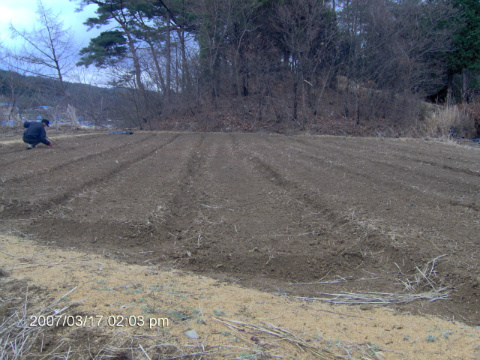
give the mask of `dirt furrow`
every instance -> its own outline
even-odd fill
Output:
[[[381,157],[392,158],[398,157],[413,162],[430,162],[442,165],[449,162],[456,166],[460,170],[470,166],[477,170],[480,170],[479,166],[473,158],[465,155],[469,153],[475,156],[480,150],[479,146],[470,146],[459,145],[453,142],[429,141],[407,138],[403,139],[381,138],[346,138],[329,136],[311,137],[306,137],[298,136],[292,138],[296,141],[316,146],[321,143],[338,148],[346,148],[351,149],[354,155],[358,150],[368,152],[379,153]]]
[[[48,157],[48,161],[43,161],[43,167],[48,166],[51,164],[55,164],[60,160],[67,158],[71,156],[73,157],[79,154],[83,154],[95,149],[104,149],[105,137],[112,136],[105,133],[96,133],[92,134],[82,134],[77,136],[63,137],[52,139],[57,145],[50,148],[40,143],[34,151],[26,150],[26,144],[20,141],[6,145],[0,146],[0,166],[10,166],[11,171],[17,172],[20,170],[32,160],[36,160]],[[128,144],[134,139],[128,139],[127,135],[116,139],[118,144]],[[136,134],[135,138],[148,136],[148,134]],[[114,146],[116,145],[107,141],[108,146]],[[19,167],[18,169],[12,166],[16,163]],[[15,151],[8,151],[13,148]]]
[[[362,255],[359,247],[348,244],[348,239],[359,240],[363,236],[353,228],[348,230],[349,234],[345,240],[346,221],[334,213],[305,196],[295,185],[285,180],[269,167],[243,149],[238,148],[243,146],[236,136],[216,135],[217,151],[212,151],[211,161],[207,161],[201,174],[197,177],[195,182],[197,189],[201,189],[202,195],[200,207],[193,222],[194,235],[182,241],[189,254],[185,265],[189,268],[208,273],[219,272],[233,276],[248,275],[241,283],[255,283],[265,285],[270,282],[270,290],[276,281],[288,281],[313,281],[326,275],[331,271],[353,275],[357,267],[369,259],[367,254]]]
[[[16,139],[4,142],[5,141],[0,142],[0,153],[2,156],[0,159],[0,166],[6,165],[10,163],[18,161],[18,159],[23,159],[29,156],[30,151],[27,152],[26,149],[27,144],[24,143],[22,139],[22,135],[19,135]],[[76,135],[70,136],[66,135],[52,134],[48,133],[47,137],[51,138],[54,142],[60,145],[65,150],[72,147],[69,143],[68,139],[74,139]],[[105,137],[105,133],[94,133],[90,134],[82,134],[81,137],[86,141],[90,140],[101,139]],[[40,144],[38,149],[42,149],[43,145]]]
[[[191,261],[192,253],[195,255],[197,246],[190,245],[195,242],[198,244],[199,240],[202,236],[203,228],[201,217],[202,206],[205,201],[205,190],[201,179],[205,177],[205,166],[210,161],[212,152],[215,151],[216,143],[212,144],[208,134],[202,134],[188,155],[185,165],[181,171],[175,191],[167,206],[171,211],[167,220],[165,226],[169,233],[173,246],[169,247],[170,252],[169,256],[174,259],[177,264],[187,264]]]
[[[468,193],[459,195],[478,195],[480,188],[480,168],[473,170],[479,165],[474,161],[456,161],[444,159],[440,162],[429,160],[425,158],[410,157],[398,152],[381,150],[377,147],[368,146],[368,142],[354,143],[358,146],[343,146],[320,140],[316,142],[304,139],[299,140],[295,142],[306,146],[294,147],[297,151],[301,151],[312,158],[326,159],[332,164],[345,167],[351,170],[356,169],[359,175],[369,177],[381,177],[391,182],[404,180],[399,174],[409,173],[409,179],[408,183],[399,184],[399,188],[409,184],[429,183],[423,189],[413,188],[409,190],[434,191],[438,194],[447,193],[455,187],[457,193],[459,185]],[[450,145],[442,144],[435,144],[443,156],[447,157],[447,151]],[[375,173],[369,172],[370,167],[375,167]],[[459,178],[458,173],[462,173],[466,175]],[[462,163],[466,165],[457,166]]]
[[[342,230],[346,241],[359,255],[371,254],[366,263],[374,264],[389,272],[391,282],[395,282],[395,267],[403,273],[412,273],[417,266],[422,266],[435,257],[442,255],[447,255],[447,261],[437,268],[443,283],[455,289],[455,302],[460,303],[467,293],[471,302],[475,303],[479,300],[471,292],[476,287],[477,280],[471,274],[478,273],[479,254],[466,249],[476,248],[478,241],[477,235],[480,230],[478,219],[478,210],[471,208],[459,213],[452,204],[439,204],[427,196],[416,198],[406,189],[398,188],[393,184],[384,183],[379,194],[379,181],[376,177],[370,184],[359,178],[355,180],[342,180],[342,172],[335,171],[338,167],[333,166],[327,170],[312,166],[293,155],[289,150],[285,151],[281,146],[258,141],[255,146],[249,145],[253,160],[263,168],[271,182],[286,189],[295,189],[297,199],[314,207],[317,202],[320,208],[326,205],[334,209],[348,223]],[[365,233],[365,238],[349,238],[348,233]],[[385,213],[375,207],[386,206],[380,202],[389,199],[388,207]],[[370,272],[376,272],[362,263],[361,268]],[[461,240],[466,246],[464,251],[457,246]],[[403,206],[411,201],[415,201],[413,206]],[[469,223],[471,227],[465,227],[464,223]],[[331,222],[331,216],[324,219]]]
[[[452,172],[448,175],[450,184],[436,179],[433,173],[430,178],[417,173],[416,168],[412,168],[408,171],[400,165],[398,169],[394,163],[390,164],[391,171],[383,170],[380,164],[363,159],[354,161],[359,164],[356,168],[354,163],[336,161],[337,154],[331,154],[331,163],[327,156],[316,155],[316,151],[299,150],[289,147],[283,159],[291,165],[303,165],[306,172],[317,174],[312,184],[330,189],[329,194],[336,193],[335,200],[340,200],[349,208],[361,207],[370,213],[370,217],[381,218],[387,216],[389,224],[396,226],[395,219],[388,215],[393,212],[395,216],[401,211],[406,215],[399,218],[406,219],[418,224],[417,219],[422,218],[422,226],[426,228],[425,217],[418,214],[425,212],[430,216],[437,215],[429,220],[432,225],[439,224],[441,227],[445,216],[445,207],[464,207],[461,211],[453,211],[445,229],[462,237],[462,217],[468,216],[474,218],[478,215],[480,199],[480,185],[474,179],[470,179],[471,183],[461,184],[458,180],[455,184],[456,175]],[[267,153],[276,152],[281,158],[282,152],[276,144],[270,144],[269,150],[262,150]],[[315,191],[315,187],[308,190],[311,192]],[[369,153],[374,158],[376,153]],[[295,164],[292,163],[292,156],[295,160]],[[350,200],[355,198],[356,204]],[[292,150],[298,155],[293,155]]]
[[[137,262],[150,261],[157,262],[166,260],[174,247],[172,235],[167,227],[175,208],[171,202],[182,186],[179,180],[186,176],[189,155],[195,151],[201,137],[197,135],[183,135],[180,140],[170,141],[143,158],[138,160],[116,177],[111,177],[77,194],[50,211],[25,230],[40,235],[43,240],[54,239],[58,241],[67,236],[71,237],[67,246],[76,246],[81,248],[100,247],[114,253],[128,261]],[[69,233],[72,228],[83,227],[89,231]],[[147,167],[150,171],[144,172]]]
[[[72,197],[95,185],[115,176],[136,162],[155,153],[159,149],[177,139],[180,135],[169,135],[160,146],[154,145],[158,140],[156,136],[141,144],[139,148],[130,149],[120,152],[113,152],[106,156],[100,156],[96,162],[87,161],[82,164],[80,173],[78,164],[68,164],[58,171],[45,173],[34,177],[27,177],[15,185],[8,193],[4,192],[2,197],[3,215],[7,217],[28,216],[39,212],[48,211],[53,207],[68,201]],[[3,183],[1,187],[8,185]],[[42,192],[37,191],[41,188]]]
[[[479,324],[480,255],[478,249],[479,218],[478,199],[480,186],[477,172],[480,154],[472,149],[428,142],[323,137],[292,137],[246,134],[179,134],[151,133],[139,136],[79,138],[70,140],[67,152],[34,151],[28,160],[20,152],[18,166],[9,166],[9,177],[16,180],[0,182],[0,230],[15,229],[47,243],[107,254],[140,264],[151,263],[184,268],[263,289],[301,296],[317,296],[321,293],[359,292],[370,291],[398,293],[431,290],[429,283],[421,280],[419,271],[434,258],[442,256],[428,275],[436,287],[449,286],[450,300],[431,303],[419,302],[394,307],[411,311],[441,314]],[[30,175],[30,161],[47,161],[46,170]]]
[[[425,164],[418,167],[408,163],[378,161],[374,155],[370,157],[358,157],[349,163],[342,163],[334,159],[339,155],[339,151],[330,156],[313,154],[314,150],[294,146],[287,148],[298,154],[296,161],[303,162],[310,167],[320,167],[339,172],[343,171],[350,176],[356,176],[359,182],[368,183],[372,186],[379,186],[388,189],[399,189],[415,198],[422,198],[427,202],[431,203],[432,197],[437,199],[436,201],[452,205],[464,207],[476,211],[480,210],[480,183],[476,177],[467,176],[459,181],[458,174],[450,170],[441,174],[437,169],[426,168]],[[370,170],[375,167],[375,173]],[[348,157],[345,153],[341,157]]]
[[[85,154],[83,150],[81,156],[75,156],[78,152],[78,148],[68,149],[67,148],[57,149],[49,154],[48,161],[39,166],[38,163],[38,158],[30,158],[27,154],[37,155],[32,152],[28,152],[21,162],[17,160],[13,168],[6,166],[3,168],[6,175],[1,177],[3,183],[11,181],[18,184],[24,178],[31,176],[38,176],[48,172],[53,172],[58,171],[67,166],[70,166],[82,162],[95,161],[95,158],[107,156],[111,153],[115,152],[124,151],[124,147],[129,147],[137,145],[155,136],[154,134],[143,134],[135,137],[134,141],[130,141],[106,148],[102,147],[98,150],[98,142],[93,148],[95,151]],[[88,143],[82,145],[87,148],[87,152],[91,151]],[[59,162],[57,159],[66,159]],[[67,159],[66,156],[72,156]]]
[[[455,145],[444,143],[438,143],[432,142],[428,150],[434,150],[433,157],[429,151],[429,156],[425,156],[425,152],[422,151],[422,143],[413,140],[397,141],[393,139],[382,140],[380,141],[388,143],[388,147],[378,145],[380,140],[366,139],[356,139],[345,144],[340,139],[335,141],[328,137],[324,138],[315,139],[295,137],[295,142],[308,146],[308,150],[328,149],[330,154],[336,154],[344,156],[348,154],[348,159],[367,160],[382,165],[389,165],[393,163],[404,166],[409,171],[412,167],[421,171],[424,165],[429,165],[435,168],[435,171],[439,171],[438,176],[447,175],[451,174],[451,171],[462,173],[476,177],[480,177],[480,165],[475,160],[475,155],[471,158],[465,156],[464,152],[457,154]],[[479,152],[480,148],[471,148],[472,155]],[[443,173],[442,169],[448,170]]]
[[[379,165],[366,165],[360,174],[352,167],[343,168],[335,164],[326,168],[317,166],[316,156],[308,154],[297,154],[294,165],[291,160],[291,148],[286,155],[273,145],[265,153],[269,154],[274,152],[278,155],[270,161],[279,168],[287,171],[286,176],[297,179],[304,185],[308,194],[326,193],[332,204],[357,221],[391,235],[391,241],[400,246],[405,240],[412,246],[412,240],[420,236],[428,241],[414,243],[426,253],[440,255],[446,252],[457,253],[456,246],[457,241],[467,242],[473,246],[477,240],[471,228],[467,228],[463,225],[466,219],[470,219],[475,229],[480,227],[474,222],[478,215],[478,209],[475,202],[456,201],[454,195],[446,191],[440,193],[436,190],[421,191],[420,188],[428,188],[429,181],[423,184],[422,179],[409,172],[396,171],[394,179],[382,177],[380,172],[375,171]],[[299,177],[288,172],[293,167],[297,173],[303,166],[305,177]],[[446,240],[440,249],[436,244],[440,236]],[[468,198],[459,188],[459,198]],[[468,266],[475,266],[476,262],[471,261]]]

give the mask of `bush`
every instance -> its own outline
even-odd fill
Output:
[[[466,106],[455,106],[435,107],[425,118],[423,124],[425,135],[433,137],[459,137],[472,138],[478,136],[478,119],[480,119],[480,106],[468,105]]]

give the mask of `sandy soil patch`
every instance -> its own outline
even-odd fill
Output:
[[[186,272],[154,266],[129,265],[103,256],[56,249],[13,236],[0,236],[0,259],[3,271],[7,273],[1,282],[3,315],[11,316],[10,304],[22,304],[26,295],[31,303],[27,309],[28,324],[32,325],[36,314],[53,317],[62,324],[66,318],[67,326],[43,326],[42,340],[38,339],[31,351],[38,354],[70,354],[71,358],[87,358],[89,350],[95,359],[124,355],[128,358],[146,358],[143,351],[151,358],[174,358],[193,353],[203,354],[205,358],[235,358],[254,359],[268,356],[286,358],[307,359],[317,357],[307,350],[317,351],[327,359],[339,356],[358,359],[476,359],[480,350],[480,329],[430,316],[424,317],[399,314],[387,309],[362,309],[358,307],[332,306],[316,302],[308,302],[245,288]],[[39,310],[60,298],[59,302],[43,313]],[[269,334],[282,329],[289,335],[279,336]],[[185,334],[193,331],[198,335],[198,339],[191,339]],[[295,339],[301,346],[292,345]]]

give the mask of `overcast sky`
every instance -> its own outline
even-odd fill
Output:
[[[17,30],[31,30],[36,18],[37,0],[0,0],[0,41],[5,45],[10,46],[15,43],[10,36],[9,26],[11,22]],[[99,32],[94,29],[90,31],[83,23],[87,18],[95,16],[96,5],[90,5],[80,12],[75,11],[78,7],[79,0],[72,1],[66,0],[42,0],[44,7],[52,9],[54,14],[60,13],[61,17],[64,22],[65,27],[71,27],[79,46],[87,46],[91,37],[95,37]]]
[[[93,29],[89,31],[87,26],[83,25],[87,18],[95,16],[96,5],[90,5],[84,8],[81,12],[77,12],[80,0],[41,0],[45,9],[51,9],[53,14],[59,15],[64,24],[64,28],[70,28],[73,33],[75,41],[75,45],[78,49],[88,46],[90,39],[99,35],[100,31],[104,31],[107,29]],[[36,20],[37,0],[0,0],[0,44],[15,51],[16,46],[21,44],[20,40],[15,40],[11,38],[10,24],[12,23],[15,28],[20,31],[26,30],[31,32]],[[107,73],[90,65],[88,69],[81,67],[76,67],[64,75],[64,79],[71,82],[85,82],[98,85],[103,87],[109,80]],[[36,24],[37,29],[41,26]]]

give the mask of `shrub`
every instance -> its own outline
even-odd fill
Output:
[[[425,121],[423,122],[424,132],[426,136],[437,137],[464,137],[469,138],[477,136],[477,130],[475,126],[476,121],[475,116],[480,120],[480,111],[478,111],[478,115],[473,111],[473,107],[471,108],[467,106],[446,106],[444,107],[436,107],[425,117]]]

